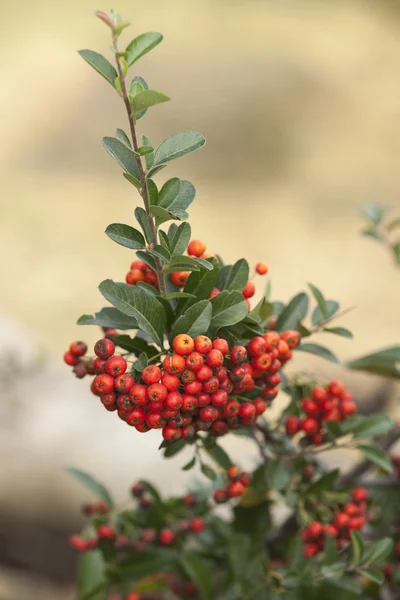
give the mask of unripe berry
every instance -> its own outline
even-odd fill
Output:
[[[205,252],[206,248],[206,246],[203,241],[197,240],[191,240],[189,244],[187,249],[189,256],[201,257],[201,255]]]
[[[162,374],[162,372],[160,368],[156,365],[147,365],[149,366],[145,367],[142,373],[142,378],[145,383],[149,385],[159,382],[161,378]]]
[[[197,336],[194,340],[194,349],[201,354],[205,354],[209,352],[212,348],[212,342],[210,338],[206,336],[200,335],[201,336]]]
[[[225,339],[221,338],[216,338],[212,343],[212,348],[215,349],[219,350],[224,356],[229,352],[229,347],[228,343]]]
[[[249,298],[253,297],[255,293],[255,284],[251,281],[249,280],[246,284],[242,291],[242,294],[246,299]]]
[[[113,355],[115,350],[115,345],[113,341],[105,338],[97,341],[94,347],[94,351],[97,356],[102,359],[107,359]]]
[[[173,348],[176,353],[180,355],[188,355],[193,351],[194,347],[194,341],[189,335],[185,334],[178,334],[174,339],[172,343]]]
[[[268,273],[268,267],[265,263],[261,262],[258,262],[256,265],[255,269],[258,274],[260,275],[264,275]]]
[[[125,373],[127,366],[127,362],[124,357],[120,356],[112,356],[107,360],[106,365],[106,372],[114,377],[116,377],[121,374]]]

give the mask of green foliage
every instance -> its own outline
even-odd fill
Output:
[[[102,500],[111,508],[113,508],[114,504],[113,500],[110,494],[103,484],[102,484],[89,474],[79,469],[72,467],[66,467],[66,472],[71,475],[98,498]]]
[[[174,134],[165,140],[155,152],[154,163],[156,165],[161,165],[184,156],[201,148],[206,142],[205,137],[199,133],[194,131],[186,131],[184,132]]]
[[[114,86],[114,82],[118,75],[116,69],[112,65],[105,57],[98,53],[94,51],[90,50],[81,50],[77,53],[101,75]]]
[[[133,249],[145,249],[145,241],[143,235],[139,231],[128,225],[115,223],[108,226],[105,232],[112,240],[121,245],[128,248]]]
[[[163,38],[162,34],[154,32],[147,32],[136,37],[129,43],[125,50],[126,54],[126,61],[129,66],[133,65],[135,62],[162,42]]]

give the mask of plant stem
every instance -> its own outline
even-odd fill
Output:
[[[121,87],[121,92],[127,113],[132,141],[133,149],[136,153],[139,147],[135,125],[135,119],[128,96],[126,85],[126,78],[123,71],[118,49],[118,39],[116,35],[113,35],[113,48],[115,55],[117,69]],[[152,247],[158,246],[158,235],[154,220],[150,212],[150,205],[147,182],[146,176],[146,172],[143,166],[141,157],[135,154],[134,157],[137,164],[140,176],[141,189],[139,193],[142,197],[150,229],[152,243]],[[164,275],[161,262],[159,258],[155,257],[156,269],[159,284],[159,288],[162,295],[166,296],[166,287]]]

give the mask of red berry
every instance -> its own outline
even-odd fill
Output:
[[[199,408],[200,407],[204,407],[210,404],[211,400],[211,396],[210,395],[205,393],[202,393],[197,396]]]
[[[246,361],[247,357],[247,352],[245,347],[243,346],[236,346],[232,348],[231,353],[231,358],[232,362],[236,364],[240,364],[245,361]]]
[[[186,359],[186,367],[191,370],[196,372],[197,371],[203,367],[204,363],[204,359],[202,355],[198,352],[194,351],[189,354]]]
[[[198,516],[193,518],[190,524],[191,531],[194,533],[199,533],[204,530],[205,524],[204,525],[204,520],[202,517]]]
[[[187,425],[189,426],[182,427],[181,431],[182,435],[182,438],[187,439],[192,439],[194,436],[196,432],[194,427],[191,425]]]
[[[291,435],[295,435],[300,429],[301,427],[301,423],[300,419],[296,416],[289,416],[286,420],[285,425],[287,433]]]
[[[203,382],[209,380],[213,375],[213,373],[210,367],[206,365],[203,365],[196,373],[196,379]]]
[[[308,435],[310,436],[318,432],[320,426],[318,422],[315,418],[312,417],[308,417],[302,422],[301,426],[302,430]]]
[[[172,375],[177,375],[181,373],[185,370],[185,366],[186,366],[184,357],[178,354],[174,354],[166,357],[163,361],[163,367],[165,372]]]
[[[256,415],[262,415],[266,410],[268,406],[267,402],[262,398],[257,398],[253,400],[253,401],[256,411]]]
[[[198,406],[198,402],[196,397],[188,394],[184,394],[183,396],[182,405],[182,410],[189,412],[191,412],[195,410]]]
[[[159,537],[160,543],[163,545],[171,545],[174,541],[176,537],[176,535],[174,531],[170,529],[164,529],[160,531]]]
[[[352,529],[359,530],[357,529],[362,529],[365,525],[366,524],[366,520],[364,516],[357,516],[350,518],[348,526],[350,530]]]
[[[134,497],[139,498],[142,496],[145,490],[144,486],[141,482],[137,482],[131,486],[131,492]]]
[[[63,358],[65,363],[70,366],[73,366],[77,365],[78,361],[78,357],[73,354],[69,351],[67,351],[66,353],[65,351]]]
[[[323,440],[323,435],[319,432],[318,432],[312,436],[311,439],[312,443],[316,445],[321,444]]]
[[[224,407],[224,416],[227,417],[234,417],[238,415],[240,406],[238,402],[236,400],[230,399],[232,400],[228,400]]]
[[[335,538],[338,536],[338,532],[337,528],[330,524],[326,526],[325,525],[324,531],[325,535],[330,535]]]
[[[129,593],[125,598],[125,600],[140,600],[140,595],[137,593],[131,592],[133,593]]]
[[[256,336],[248,343],[247,348],[249,354],[255,357],[256,357],[260,356],[266,352],[267,347],[267,343],[264,338],[260,336]]]
[[[168,409],[173,410],[179,410],[182,406],[182,396],[179,392],[175,391],[173,391],[168,394],[165,400],[165,405]]]
[[[89,549],[88,544],[88,540],[85,540],[78,535],[73,535],[69,537],[69,543],[76,551],[80,552],[84,552],[88,550]]]
[[[194,347],[195,351],[200,353],[201,354],[205,354],[209,352],[212,348],[212,343],[211,339],[206,336],[200,335],[201,336],[197,336],[194,340]]]
[[[185,393],[192,395],[197,395],[202,390],[202,386],[201,382],[196,380],[192,382],[184,384],[184,389]]]
[[[142,373],[142,378],[145,383],[149,385],[159,382],[161,378],[162,374],[162,372],[160,368],[156,365],[150,365],[146,367],[145,367]]]
[[[211,394],[211,402],[214,406],[218,407],[223,406],[225,405],[228,399],[228,395],[226,391],[220,389],[215,392]]]
[[[314,521],[308,526],[308,530],[310,537],[315,539],[319,537],[323,532],[324,531],[324,527],[322,523],[318,521]]]
[[[357,407],[354,401],[349,400],[347,401],[343,401],[341,404],[340,408],[344,416],[347,417],[357,412]]]
[[[162,414],[158,412],[149,412],[146,416],[146,422],[148,426],[152,429],[159,429],[165,426],[165,420]]]
[[[188,383],[195,381],[193,380],[196,380],[196,376],[197,376],[195,372],[185,368],[181,376],[181,380],[183,384]]]
[[[280,337],[287,345],[289,349],[292,349],[296,347],[299,343],[300,339],[300,335],[298,331],[294,330],[287,330],[282,333]]]
[[[167,388],[168,392],[172,392],[178,390],[181,384],[181,382],[179,378],[175,375],[171,375],[167,373],[165,373],[161,378],[161,383]]]
[[[125,278],[126,283],[130,285],[137,285],[138,282],[143,281],[145,277],[142,271],[138,269],[131,269],[127,274]]]
[[[304,398],[302,402],[302,407],[304,411],[308,414],[313,416],[317,415],[320,411],[320,407],[319,406],[315,401],[310,398]]]
[[[115,350],[115,345],[113,341],[109,339],[105,338],[96,342],[94,349],[95,354],[100,358],[107,359],[113,355]]]
[[[328,386],[328,390],[333,396],[338,397],[342,394],[345,389],[345,388],[344,384],[340,381],[336,380],[330,382]]]
[[[124,374],[117,376],[115,380],[115,388],[118,392],[123,393],[127,393],[131,390],[135,383],[133,378],[131,375],[127,374]]]
[[[96,376],[93,381],[93,386],[96,391],[99,395],[111,393],[114,389],[114,379],[111,375],[107,374],[102,374]]]
[[[216,376],[215,378],[214,376],[209,379],[208,380],[203,382],[202,388],[205,393],[210,394],[214,393],[215,392],[219,389],[220,385],[220,383]],[[207,367],[202,367],[205,368],[209,368]]]
[[[208,297],[210,299],[211,299],[216,296],[220,293],[220,291],[217,287],[213,288]]]
[[[266,333],[262,336],[267,343],[267,352],[274,350],[277,346],[280,340],[280,336],[279,333],[272,331]]]
[[[351,495],[354,502],[358,503],[367,501],[368,495],[368,494],[366,489],[362,487],[358,487],[353,490]]]
[[[191,240],[189,244],[187,249],[189,256],[201,257],[201,255],[205,252],[206,248],[206,246],[203,241],[197,240]]]
[[[221,489],[214,491],[213,497],[214,501],[219,504],[225,503],[228,499],[228,495],[226,491],[226,490]]]
[[[216,436],[222,436],[229,432],[229,427],[226,421],[219,419],[215,421],[214,421],[211,426],[211,432]]]
[[[200,419],[204,421],[209,422],[215,421],[218,417],[218,411],[216,407],[211,405],[208,405],[208,406],[201,408],[199,412]]]
[[[106,373],[106,370],[105,369],[107,360],[105,359],[97,358],[94,362],[95,373],[97,374],[101,374]]]
[[[100,400],[107,410],[112,411],[116,410],[117,408],[117,397],[115,393],[106,393],[108,394],[103,394],[100,396]]]
[[[130,389],[129,395],[133,403],[138,406],[143,406],[147,404],[148,402],[147,391],[147,387],[143,385],[137,384]]]
[[[254,365],[256,369],[260,371],[264,371],[268,370],[271,366],[271,362],[272,363],[270,354],[264,353],[257,357],[254,361]]]
[[[162,432],[163,438],[166,440],[173,440],[173,441],[177,440],[181,438],[181,430],[167,425],[163,428]]]
[[[326,390],[322,387],[321,386],[317,386],[312,389],[312,397],[319,403],[323,404],[328,398],[328,394]]]
[[[194,347],[194,341],[189,335],[185,334],[178,334],[174,339],[172,343],[173,348],[176,353],[180,355],[188,355],[193,351]]]
[[[185,284],[190,274],[190,272],[186,271],[183,271],[179,272],[175,272],[171,273],[170,278],[173,284],[177,286],[178,287],[183,287]]]
[[[224,356],[222,352],[220,350],[213,348],[208,353],[206,357],[206,362],[208,366],[212,368],[216,368],[221,367],[224,361]]]
[[[348,526],[350,519],[348,515],[343,512],[339,512],[335,517],[334,521],[334,525],[340,530],[345,528]]]
[[[114,377],[116,377],[121,374],[125,373],[127,366],[127,362],[124,357],[120,356],[112,356],[107,360],[106,365],[106,372]]]
[[[245,402],[240,406],[239,411],[239,416],[243,419],[248,419],[256,415],[256,409],[253,403],[249,402]]]
[[[226,489],[227,494],[229,498],[237,497],[243,494],[244,490],[244,488],[243,484],[239,481],[233,481],[228,484],[228,485]]]
[[[128,424],[133,426],[142,424],[145,420],[146,415],[143,409],[139,408],[134,408],[128,415],[126,419],[126,421]]]
[[[304,555],[306,558],[310,558],[316,555],[319,551],[319,547],[317,544],[311,543],[305,543],[303,551]]]
[[[72,342],[69,349],[70,353],[74,355],[75,356],[82,356],[86,354],[87,350],[87,344],[82,341],[74,341],[76,342]]]
[[[165,385],[158,383],[154,383],[147,388],[147,396],[150,402],[159,402],[163,403],[168,395],[168,391]]]
[[[237,479],[240,473],[238,467],[233,465],[227,471],[228,478],[231,480]]]
[[[224,356],[229,352],[229,347],[228,343],[225,339],[221,338],[216,338],[212,343],[212,348],[215,349],[219,350]]]
[[[115,539],[116,535],[116,533],[114,529],[106,525],[100,525],[97,529],[97,534],[100,539],[106,539],[111,540]]]
[[[268,267],[265,263],[259,262],[256,265],[255,269],[258,274],[260,275],[264,275],[268,273]]]

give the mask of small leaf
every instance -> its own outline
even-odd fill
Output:
[[[162,206],[167,209],[170,205],[178,195],[180,191],[182,183],[178,177],[174,177],[166,181],[163,185],[160,191],[160,197],[159,195],[160,202],[160,206]]]
[[[94,51],[85,49],[78,51],[78,54],[100,74],[108,81],[114,86],[114,82],[118,75],[116,70],[113,66],[105,57],[98,53]]]
[[[377,225],[381,222],[385,214],[385,210],[381,206],[373,204],[368,204],[361,207],[361,211],[364,217],[369,221]]]
[[[184,222],[179,225],[172,237],[170,241],[170,249],[172,255],[181,255],[186,249],[190,240],[191,234],[191,228],[189,223]]]
[[[352,569],[360,564],[363,555],[364,549],[364,541],[360,533],[352,529],[350,532],[351,537],[352,551]]]
[[[150,345],[143,339],[137,336],[133,338],[127,335],[119,335],[112,338],[116,345],[136,355],[139,355],[144,352],[150,358],[154,357],[158,352],[158,351],[155,347]],[[110,310],[116,310],[115,308]]]
[[[385,576],[382,570],[377,568],[375,569],[364,569],[361,571],[362,575],[363,575],[375,583],[379,585],[383,584],[385,580]]]
[[[118,139],[110,137],[104,137],[102,140],[104,147],[110,156],[128,173],[133,176],[136,180],[140,180],[140,175],[137,163],[133,152],[123,143]]]
[[[132,149],[131,143],[129,138],[125,132],[121,129],[118,128],[116,131],[116,138],[124,144],[129,148]]]
[[[132,184],[138,190],[140,190],[142,186],[141,187],[141,182],[136,178],[128,173],[124,172],[123,174],[124,178]]]
[[[371,444],[372,445],[360,445],[359,448],[363,453],[366,458],[375,464],[387,474],[391,474],[393,471],[392,463],[387,453],[382,450],[375,445]]]
[[[272,460],[267,464],[266,469],[266,480],[267,484],[270,489],[274,489],[280,491],[286,486],[290,479],[290,474],[287,468],[284,464],[280,457]]]
[[[194,456],[189,462],[182,467],[182,470],[187,471],[191,469],[195,466],[196,462],[196,457]]]
[[[346,367],[353,370],[358,370],[398,378],[400,377],[400,346],[393,346],[359,358],[348,361],[345,364]]]
[[[210,293],[215,286],[217,281],[219,269],[219,265],[216,259],[211,258],[209,261],[213,266],[213,270],[211,271],[201,268],[199,272],[193,272],[189,277],[184,287],[184,292],[194,295],[198,300],[207,299]],[[189,305],[194,303],[191,299],[186,299],[179,303],[179,312],[182,312]]]
[[[191,581],[192,581],[196,584],[201,600],[213,600],[212,577],[212,568],[210,563],[200,556],[196,554],[186,552],[181,559],[181,565]]]
[[[147,243],[150,244],[152,240],[149,222],[146,212],[142,207],[136,207],[135,211],[134,212],[136,219],[140,225],[142,229],[146,239]]]
[[[166,448],[164,453],[164,457],[167,458],[171,457],[177,454],[182,450],[183,450],[186,445],[186,440],[182,438],[169,444]]]
[[[153,153],[154,152],[154,148],[152,146],[148,145],[144,145],[137,148],[137,153],[142,156],[146,156]]]
[[[332,328],[324,328],[323,331],[327,332],[344,337],[351,339],[353,339],[353,335],[352,332],[347,329],[343,327],[334,327]]]
[[[245,286],[249,278],[249,265],[245,259],[240,259],[231,267],[227,267],[226,278],[224,284],[220,289],[225,289],[231,291],[237,291],[241,292]]]
[[[135,38],[130,42],[126,48],[127,57],[126,58],[128,65],[131,66],[144,55],[160,44],[163,39],[162,34],[155,32],[148,32],[140,35]]]
[[[99,499],[104,501],[111,510],[115,506],[112,498],[110,494],[103,484],[102,484],[89,474],[79,469],[72,467],[68,467],[64,470],[71,475],[85,487],[89,490]]]
[[[132,97],[144,90],[148,90],[149,86],[143,78],[139,76],[136,76],[132,79],[129,91],[129,99],[131,100]],[[135,113],[136,120],[138,120],[144,116],[147,112],[147,108]]]
[[[248,308],[241,293],[237,291],[223,291],[213,298],[211,299],[212,309],[212,316],[209,333],[212,338],[215,337],[217,332],[221,327],[232,326],[241,321],[248,315]]]
[[[331,490],[335,483],[340,473],[339,469],[335,469],[323,475],[316,481],[311,484],[308,488],[307,493],[308,495],[319,494],[319,493],[327,490]]]
[[[169,251],[164,248],[164,247],[160,245],[156,245],[154,248],[149,251],[151,254],[157,257],[163,262],[168,262],[171,258]]]
[[[151,154],[147,154],[145,155],[146,169],[149,170],[153,166],[154,160],[154,148],[149,138],[147,138],[144,134],[142,137],[142,141],[143,145],[149,147],[153,147],[153,151]]]
[[[357,438],[369,438],[380,437],[386,434],[393,426],[392,420],[386,415],[380,414],[373,414],[368,416],[360,415],[354,415],[339,424],[343,435],[351,433]]]
[[[372,564],[376,565],[382,563],[392,552],[394,543],[392,539],[388,537],[376,541],[366,544],[365,549],[363,556],[362,562],[362,566],[368,566]]]
[[[309,301],[307,295],[304,293],[300,293],[293,298],[280,314],[275,326],[277,331],[281,331],[291,329],[296,329],[299,322],[303,320],[307,314]]]
[[[167,300],[179,299],[184,298],[196,298],[194,295],[187,293],[179,291],[175,292],[172,292],[166,295],[165,298]]]
[[[154,298],[147,295],[141,288],[122,283],[116,283],[109,279],[104,281],[99,285],[99,289],[103,296],[120,311],[129,316],[135,317],[141,329],[157,344],[162,345],[166,321],[165,311],[161,304]]]
[[[117,243],[125,247],[133,249],[141,249],[145,248],[145,240],[143,236],[139,231],[128,225],[118,223],[114,223],[109,225],[105,231],[106,235],[111,239]]]
[[[328,316],[328,312],[327,308],[326,301],[323,295],[317,287],[310,283],[308,283],[308,287],[309,287],[313,295],[316,300],[322,316],[325,320]]]
[[[156,263],[154,257],[147,252],[143,251],[137,251],[136,254],[137,258],[142,261],[146,263],[149,267],[155,271],[156,271]]]
[[[190,271],[194,270],[198,270],[202,268],[209,270],[213,270],[213,264],[207,260],[181,255],[174,255],[164,272],[174,272],[182,270]]]
[[[212,306],[210,301],[206,300],[201,300],[187,309],[185,313],[178,318],[172,330],[171,339],[172,339],[177,335],[181,333],[187,333],[190,337],[195,337],[206,333],[211,323],[212,311]]]
[[[232,462],[225,450],[220,446],[216,443],[212,444],[214,445],[208,446],[204,446],[209,455],[210,455],[219,466],[226,470],[232,466]]]
[[[153,106],[170,100],[170,97],[163,94],[154,90],[143,90],[137,94],[132,98],[131,103],[135,113]],[[150,152],[154,151],[151,147]]]
[[[205,476],[211,480],[216,480],[216,476],[217,478],[215,471],[209,466],[205,464],[202,464],[201,467],[201,471]]]
[[[158,203],[158,189],[156,183],[151,179],[147,179],[147,188],[150,205],[157,205]]]
[[[111,307],[106,307],[93,315],[82,315],[77,322],[78,325],[96,325],[102,327],[113,328],[123,330],[136,329],[138,325],[136,319],[129,317],[115,308]]]
[[[159,206],[154,206],[154,205],[150,207],[150,212],[153,216],[157,218],[157,226],[158,226],[174,218],[173,217],[166,209],[165,209]]]
[[[340,362],[336,356],[328,349],[318,344],[312,343],[307,343],[305,344],[301,344],[296,350],[310,353],[330,361],[336,363],[340,364]]]
[[[154,164],[157,165],[164,164],[172,160],[174,160],[200,149],[206,142],[206,138],[199,133],[192,131],[186,131],[184,132],[175,134],[166,139],[155,152],[155,159]]]
[[[311,317],[312,325],[318,325],[330,318],[337,312],[340,306],[338,302],[333,300],[326,300],[326,317],[323,316],[319,307],[319,306],[315,308],[313,312]]]

